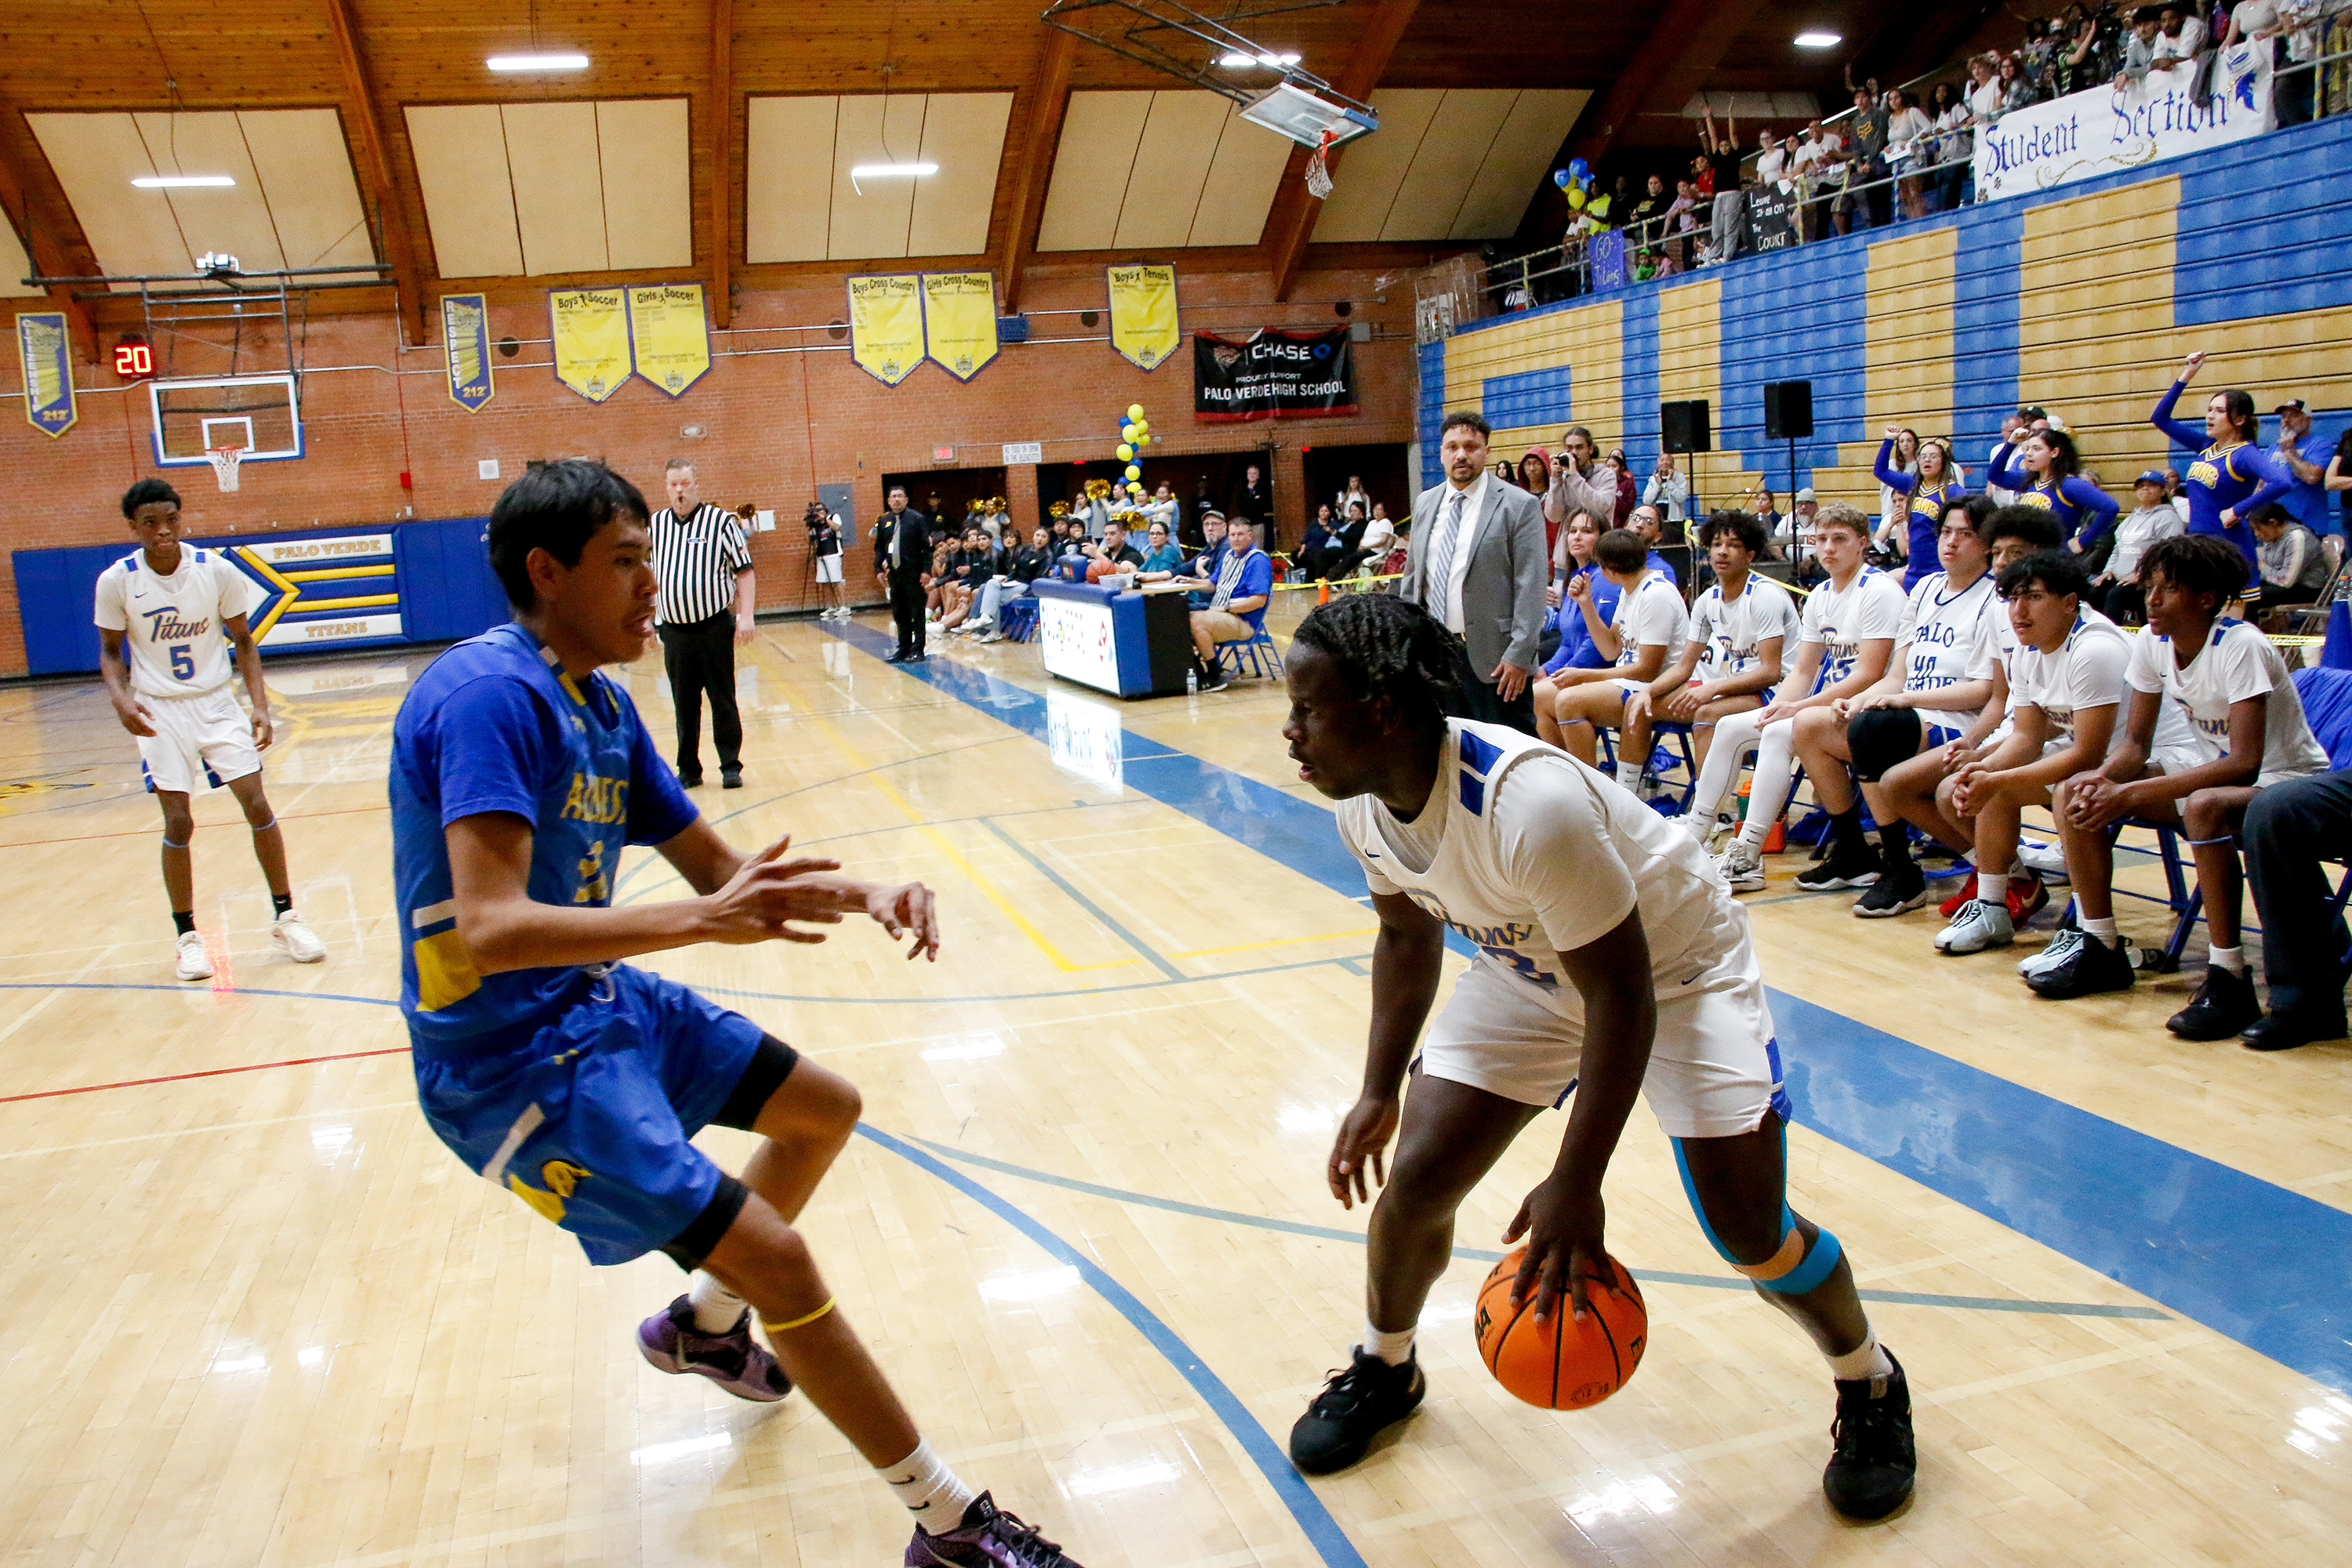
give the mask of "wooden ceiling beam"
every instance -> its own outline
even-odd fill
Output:
[[[0,207],[15,226],[37,274],[47,277],[94,276],[99,270],[96,258],[46,160],[37,155],[37,142],[22,113],[12,105],[0,104]],[[50,306],[67,315],[69,332],[86,362],[96,365],[100,360],[99,341],[90,315],[65,285],[49,285],[46,290]],[[58,227],[36,220],[34,198],[37,192],[45,198],[41,205],[65,216]]]
[[[1275,300],[1287,301],[1322,204],[1306,189],[1303,177],[1310,151],[1301,146],[1292,151],[1267,219],[1265,244]],[[1363,28],[1346,67],[1331,81],[1341,96],[1368,102],[1419,7],[1418,0],[1381,0]],[[1345,149],[1341,146],[1326,154],[1327,168],[1336,173]]]
[[[710,64],[706,108],[711,132],[710,195],[708,276],[715,326],[724,331],[731,324],[732,197],[736,174],[733,147],[735,97],[732,86],[734,19],[732,0],[710,0]]]
[[[1031,261],[1067,110],[1076,40],[1072,33],[1048,26],[1030,83],[1017,95],[1012,116],[1021,128],[1017,137],[1009,137],[1003,160],[1013,181],[1003,229],[990,247],[1001,293],[999,308],[1005,315],[1018,314],[1024,278]]]
[[[356,142],[360,177],[375,212],[385,258],[393,269],[399,336],[404,347],[428,342],[426,289],[415,240],[407,225],[375,100],[372,76],[350,0],[325,0],[349,132]]]
[[[1762,6],[1762,0],[1669,0],[1633,56],[1622,69],[1595,110],[1589,107],[1582,121],[1591,127],[1575,139],[1573,154],[1595,163],[1620,141],[1646,106],[1662,105],[1656,112],[1676,114]]]

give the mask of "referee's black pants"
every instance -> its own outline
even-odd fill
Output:
[[[908,658],[924,655],[926,648],[927,626],[925,614],[928,593],[919,573],[894,572],[888,574],[888,601],[898,637],[898,654]]]
[[[702,698],[708,694],[711,713],[711,730],[722,771],[740,771],[742,731],[735,696],[733,642],[736,618],[731,611],[722,611],[699,622],[657,626],[673,700],[677,742],[676,766],[682,780],[698,780],[702,773],[699,752]]]

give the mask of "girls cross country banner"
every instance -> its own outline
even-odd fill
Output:
[[[1209,422],[1236,422],[1267,418],[1352,416],[1360,411],[1348,328],[1318,332],[1262,329],[1244,340],[1194,332],[1195,420]]]
[[[896,386],[912,373],[924,357],[923,310],[919,274],[851,277],[847,281],[847,303],[853,361],[885,384]]]
[[[1176,274],[1173,266],[1135,265],[1106,268],[1108,299],[1113,347],[1120,355],[1146,371],[1156,369],[1176,353],[1181,342],[1176,290]]]
[[[927,355],[960,381],[968,381],[996,356],[1000,347],[992,272],[921,274],[924,332]]]
[[[2243,140],[2273,128],[2271,41],[2257,44],[2242,43],[2165,72],[2154,70],[2118,89],[2107,83],[2045,103],[2011,111],[1976,133],[1973,184],[1978,202],[2048,188]]]

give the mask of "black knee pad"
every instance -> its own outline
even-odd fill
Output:
[[[1923,730],[1916,711],[1909,709],[1874,709],[1854,714],[1848,721],[1846,733],[1853,773],[1860,782],[1877,783],[1887,771],[1918,754]]]

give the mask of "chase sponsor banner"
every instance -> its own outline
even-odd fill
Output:
[[[496,395],[485,294],[441,296],[444,342],[447,373],[447,389],[452,401],[470,412],[478,411]]]
[[[999,342],[992,272],[976,272],[922,274],[923,314],[927,355],[961,381],[968,381],[998,354]]]
[[[635,372],[670,397],[678,397],[711,368],[703,285],[698,283],[633,286],[625,289],[629,334]]]
[[[1112,345],[1120,355],[1148,372],[1160,366],[1177,352],[1181,338],[1174,266],[1134,265],[1106,268]]]
[[[1203,332],[1193,333],[1195,415],[1200,421],[1243,421],[1276,417],[1351,416],[1359,411],[1349,331],[1345,327],[1318,333],[1263,329],[1242,340]]]
[[[633,367],[625,290],[616,288],[551,290],[549,296],[555,367],[559,382],[593,402],[601,403],[610,398],[629,377]]]
[[[61,312],[18,313],[16,321],[27,421],[50,437],[61,437],[77,423],[78,414],[71,377],[70,342],[66,315]]]
[[[854,363],[886,384],[894,386],[903,381],[925,358],[922,295],[919,274],[856,276],[847,279],[848,313]]]
[[[2250,138],[2272,128],[2273,117],[2269,41],[2258,47],[2244,43],[2204,58],[2210,69],[2191,63],[2115,88],[2110,84],[2007,113],[1976,133],[1973,168],[1976,196],[1979,201],[2053,187]]]

